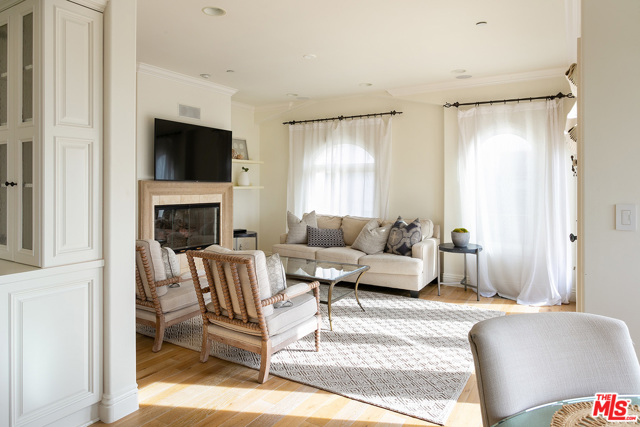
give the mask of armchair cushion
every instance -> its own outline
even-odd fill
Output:
[[[136,241],[136,245],[144,248],[152,275],[153,280],[156,282],[166,280],[167,278],[162,257],[160,244],[158,241],[151,239],[141,239]],[[145,292],[147,300],[152,300],[152,296],[149,284],[146,276],[141,253],[136,250],[136,261]],[[156,292],[159,297],[167,293],[167,286],[156,287]]]
[[[180,264],[177,257],[175,253],[171,248],[167,247],[162,247],[161,250],[162,257],[165,273],[167,278],[172,278],[180,275]]]
[[[203,251],[222,254],[253,258],[253,262],[259,290],[259,299],[262,300],[271,297],[271,291],[265,256],[264,252],[258,250],[236,251],[230,250],[217,245],[211,245]],[[221,308],[225,310],[231,308],[235,314],[240,314],[240,308],[230,267],[225,264],[225,277],[231,291],[230,296],[232,307],[227,307],[220,283],[217,267],[214,261],[210,261],[214,280],[214,287],[220,302]],[[242,293],[244,300],[253,301],[253,295],[246,266],[241,264],[238,268],[238,273],[242,289]],[[257,318],[257,312],[253,304],[247,304],[247,315],[252,318]],[[270,315],[273,311],[273,306],[267,306],[262,309],[265,316]]]
[[[276,253],[266,258],[266,262],[270,285],[271,292],[271,296],[275,295],[280,292],[285,290],[287,286],[286,279],[286,273],[278,253]],[[283,305],[283,302],[276,302],[273,307],[278,308]]]
[[[317,302],[311,291],[290,299],[292,303],[290,306],[284,306],[274,310],[272,314],[266,317],[267,328],[270,336],[279,334],[315,316],[318,310]]]

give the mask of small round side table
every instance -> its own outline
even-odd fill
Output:
[[[468,287],[475,288],[478,302],[479,300],[479,252],[483,249],[481,245],[469,243],[466,247],[460,247],[456,246],[452,243],[443,243],[438,246],[439,252],[458,253],[464,255],[464,278],[458,283],[464,285],[466,291]],[[468,281],[467,268],[467,261],[466,254],[472,254],[476,256],[476,269],[477,285],[473,285]],[[441,282],[441,258],[439,256],[437,269],[438,268],[437,276],[438,280],[438,296],[440,296],[440,284],[459,284],[456,282],[451,282],[447,283]]]

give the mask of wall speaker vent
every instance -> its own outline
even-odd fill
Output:
[[[195,119],[199,119],[201,118],[201,114],[200,108],[179,104],[179,116],[184,117],[186,117]]]

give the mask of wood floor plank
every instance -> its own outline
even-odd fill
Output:
[[[257,371],[212,357],[205,363],[199,363],[199,352],[179,347],[165,342],[160,352],[152,353],[153,339],[139,334],[136,337],[137,373],[140,407],[138,411],[110,425],[115,427],[246,426],[304,426],[308,427],[333,426],[363,427],[368,426],[433,426],[433,424],[274,376],[264,384],[257,384]],[[477,302],[474,290],[456,286],[441,286],[441,295],[437,296],[437,285],[429,285],[420,292],[421,299],[451,303],[502,311],[509,315],[540,312],[575,311],[575,303],[560,306],[544,307],[523,306],[504,298],[481,298]],[[466,384],[446,424],[449,427],[482,427],[476,378],[473,374]],[[409,297],[409,292],[400,290],[390,290],[386,293]],[[365,290],[380,290],[373,286]]]

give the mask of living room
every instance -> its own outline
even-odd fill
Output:
[[[286,229],[286,199],[288,136],[284,121],[397,110],[404,113],[393,118],[393,162],[389,216],[426,216],[442,227],[443,236],[460,224],[456,212],[455,132],[455,110],[442,108],[444,102],[469,102],[554,94],[568,91],[564,76],[529,75],[533,80],[445,89],[396,97],[375,86],[368,93],[318,100],[290,100],[272,109],[255,108],[220,90],[233,84],[214,81],[210,87],[175,82],[138,68],[145,58],[136,57],[136,6],[116,0],[112,0],[105,11],[105,74],[104,225],[104,292],[99,298],[104,329],[97,352],[104,364],[103,383],[91,404],[94,408],[88,419],[114,421],[135,410],[139,399],[135,381],[135,351],[132,291],[133,275],[132,245],[136,228],[137,206],[136,181],[153,177],[149,141],[151,116],[176,117],[177,103],[202,107],[203,118],[209,125],[229,129],[247,141],[249,157],[265,163],[249,167],[252,181],[265,189],[234,191],[234,221],[240,227],[259,231],[261,249],[268,251]],[[577,310],[624,319],[637,343],[640,331],[636,309],[638,268],[637,257],[639,241],[636,234],[613,229],[616,203],[637,203],[638,172],[634,161],[639,156],[636,145],[628,143],[639,108],[634,99],[640,88],[623,73],[640,65],[634,41],[638,39],[636,1],[620,1],[615,8],[590,0],[581,2],[581,66],[584,89],[578,98],[583,124],[584,149],[579,155],[579,234]],[[446,266],[445,274],[458,275],[461,265],[453,261]],[[8,403],[15,389],[2,388]],[[8,353],[2,360],[8,379]],[[152,66],[174,73],[182,71],[162,68],[160,63]],[[322,398],[335,399],[323,393]]]

